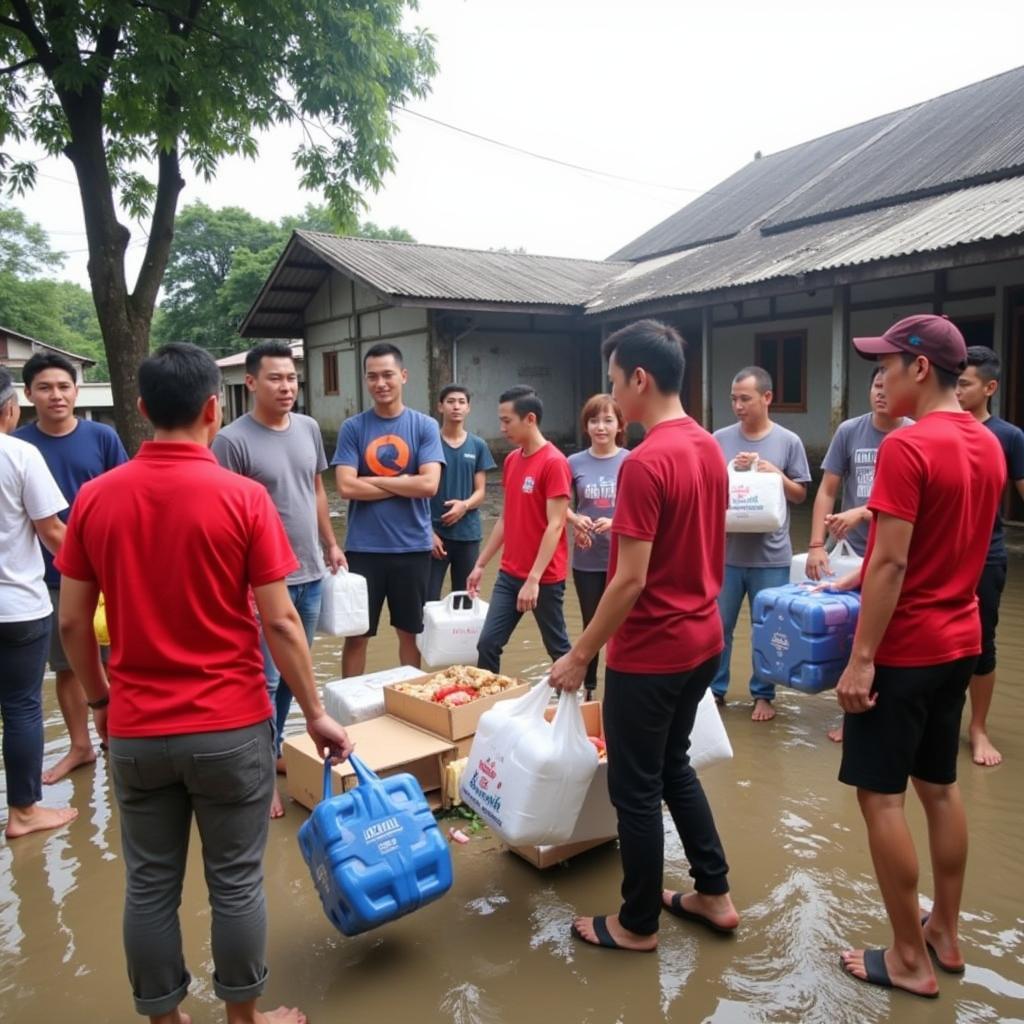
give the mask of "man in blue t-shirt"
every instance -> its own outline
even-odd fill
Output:
[[[1002,755],[989,739],[987,732],[987,716],[994,692],[996,659],[995,637],[1000,601],[1007,575],[1008,559],[1001,516],[997,514],[987,557],[977,591],[982,630],[982,649],[970,684],[971,710],[969,736],[974,764],[992,767],[1001,763]],[[998,355],[989,347],[972,346],[967,349],[967,367],[958,377],[957,396],[963,410],[970,413],[994,433],[1003,450],[1006,461],[1008,480],[1012,481],[1019,494],[1024,498],[1024,432],[1018,427],[990,413],[989,404],[999,385],[1001,367]]]
[[[466,431],[465,424],[470,412],[470,393],[463,385],[449,383],[440,392],[438,410],[442,416],[441,439],[445,460],[438,492],[431,500],[431,513],[434,536],[428,598],[432,602],[440,599],[444,578],[450,566],[452,592],[465,591],[467,577],[475,565],[482,537],[482,529],[479,508],[485,500],[487,471],[495,469],[496,465],[486,443],[479,437]]]
[[[26,396],[35,408],[37,420],[17,430],[16,436],[39,449],[68,504],[61,517],[66,522],[77,493],[84,483],[127,461],[129,457],[115,431],[107,425],[75,416],[74,409],[78,394],[76,370],[68,359],[56,352],[36,353],[26,362],[22,372]],[[49,653],[49,666],[56,675],[56,693],[69,736],[69,750],[54,766],[43,773],[42,781],[47,784],[56,783],[78,767],[95,761],[96,756],[89,730],[89,713],[84,692],[66,657],[57,626],[61,575],[54,569],[52,556],[44,547],[45,577],[53,606],[53,616]],[[105,657],[108,648],[101,649]]]
[[[345,639],[342,662],[342,677],[364,674],[368,639],[376,634],[383,603],[387,600],[391,623],[398,635],[400,664],[420,666],[416,637],[423,630],[423,606],[427,596],[433,538],[429,500],[436,494],[445,457],[436,420],[403,406],[402,389],[408,378],[401,351],[391,343],[378,343],[366,351],[363,362],[365,383],[375,406],[343,423],[331,465],[336,466],[337,490],[349,503],[345,551],[350,571],[367,578],[370,627],[365,635]]]

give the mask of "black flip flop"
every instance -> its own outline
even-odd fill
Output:
[[[735,934],[736,928],[728,928],[720,925],[704,915],[687,910],[682,903],[682,893],[675,892],[669,905],[662,901],[663,908],[674,916],[700,924],[720,935],[731,936]]]
[[[844,972],[855,980],[881,987],[901,990],[911,995],[929,999],[937,999],[940,992],[928,993],[915,992],[902,986],[894,985],[888,973],[884,958],[885,949],[865,949],[864,954],[864,965],[867,977],[861,978],[847,968],[845,961],[840,959]]]
[[[650,953],[656,950],[656,946],[649,949],[636,949],[622,946],[616,942],[607,927],[605,915],[592,917],[595,935],[598,941],[595,943],[583,935],[574,922],[571,927],[571,934],[588,945],[625,951]]]
[[[951,966],[941,960],[932,944],[925,940],[925,944],[934,964],[945,973],[953,975],[962,975],[965,971],[967,965]],[[925,927],[930,917],[930,913],[926,913],[921,916],[921,927]]]

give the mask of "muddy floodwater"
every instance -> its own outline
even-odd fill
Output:
[[[854,793],[835,782],[840,750],[824,734],[839,718],[833,694],[810,697],[780,690],[776,720],[752,724],[746,686],[750,628],[741,622],[733,657],[733,686],[725,716],[736,758],[702,774],[727,848],[735,903],[744,917],[736,938],[723,939],[664,915],[657,955],[639,956],[584,947],[569,937],[569,922],[575,913],[612,912],[618,908],[619,862],[614,843],[542,873],[508,852],[485,830],[464,846],[452,846],[456,880],[449,895],[418,913],[353,940],[340,936],[326,920],[297,847],[296,832],[308,813],[289,801],[285,819],[272,823],[266,858],[270,976],[264,1005],[299,1004],[316,1024],[343,1022],[498,1024],[650,1022],[969,1022],[1024,1021],[1024,558],[1012,557],[999,634],[999,678],[990,723],[1006,761],[999,769],[974,768],[964,743],[959,773],[970,824],[971,847],[962,918],[964,976],[939,975],[941,998],[933,1002],[868,987],[842,975],[838,952],[852,943],[882,945],[889,937]],[[0,1019],[19,1022],[115,1022],[135,1020],[121,948],[123,873],[117,817],[106,760],[102,758],[46,792],[47,803],[71,803],[81,811],[76,822],[59,832],[0,842]],[[208,910],[197,839],[193,846],[181,911],[187,960],[195,980],[186,1007],[197,1024],[223,1020],[212,990]],[[528,618],[507,650],[502,670],[536,679],[545,656],[536,629]],[[46,682],[46,765],[67,749],[50,676]],[[313,654],[320,682],[340,676],[340,640],[320,637]],[[666,885],[685,886],[688,880],[682,849],[668,825]],[[369,670],[395,664],[394,635],[385,627],[371,645]],[[910,817],[920,852],[925,851],[923,814],[910,796]],[[578,609],[571,588],[566,601],[571,634],[579,633]],[[924,861],[919,890],[927,901],[931,877]],[[796,542],[806,542],[806,517],[794,528]]]

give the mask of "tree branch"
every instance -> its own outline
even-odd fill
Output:
[[[12,74],[23,68],[40,62],[39,56],[33,56],[8,67],[0,68],[0,75],[5,75]]]
[[[53,62],[53,55],[45,36],[36,23],[25,0],[10,0],[11,8],[15,11],[17,18],[11,26],[25,35],[32,45],[41,64],[46,67]]]
[[[184,185],[180,172],[179,152],[175,149],[158,154],[158,165],[157,192],[144,260],[139,272],[130,300],[136,314],[148,319],[151,315],[169,258],[179,194]]]

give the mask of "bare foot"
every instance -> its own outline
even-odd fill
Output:
[[[984,731],[980,730],[972,730],[970,737],[972,756],[974,763],[981,766],[996,766],[1003,762],[1002,755],[993,745]]]
[[[79,815],[76,808],[49,808],[35,804],[25,808],[10,807],[8,823],[5,830],[5,836],[10,840],[30,833],[61,828],[75,819]]]
[[[926,947],[942,969],[949,973],[957,974],[962,973],[965,967],[965,962],[958,943],[958,935],[941,934],[932,922],[930,913],[921,910],[921,921]]]
[[[662,899],[665,909],[674,914],[692,920],[696,920],[719,932],[733,932],[739,926],[740,918],[729,894],[711,895],[696,892],[680,893],[666,889],[662,891]]]
[[[177,1008],[166,1015],[150,1016],[149,1021],[153,1024],[192,1024],[192,1019],[189,1014]]]
[[[610,915],[605,918],[605,923],[609,933],[617,946],[623,949],[642,951],[650,951],[656,948],[658,943],[657,935],[639,935],[626,929],[619,923],[617,915]],[[578,934],[585,942],[595,945],[601,945],[595,930],[593,917],[577,917],[573,923],[573,927]]]
[[[275,785],[273,793],[270,810],[270,817],[272,820],[281,818],[285,816],[285,808],[280,794]]]
[[[286,765],[285,760],[283,756],[279,756],[276,760],[276,765],[275,765],[277,774],[286,775]]]
[[[843,739],[843,725],[841,722],[839,726],[830,730],[826,734],[828,739],[835,743],[842,743]]]
[[[280,1007],[272,1011],[256,1012],[255,1017],[257,1024],[307,1024],[307,1016],[297,1008]]]
[[[776,716],[776,712],[771,701],[761,698],[755,699],[753,711],[751,717],[752,721],[770,721]]]
[[[86,749],[71,749],[51,768],[42,773],[42,783],[50,785],[60,781],[73,771],[80,767],[95,762],[96,758],[95,750],[91,746]]]
[[[894,950],[888,949],[884,951],[884,963],[891,987],[903,989],[913,994],[929,997],[933,997],[938,991],[938,984],[929,961],[923,960],[914,968],[909,967],[895,955]],[[860,980],[868,981],[868,972],[865,962],[865,950],[847,950],[840,955],[844,968],[847,972]]]

